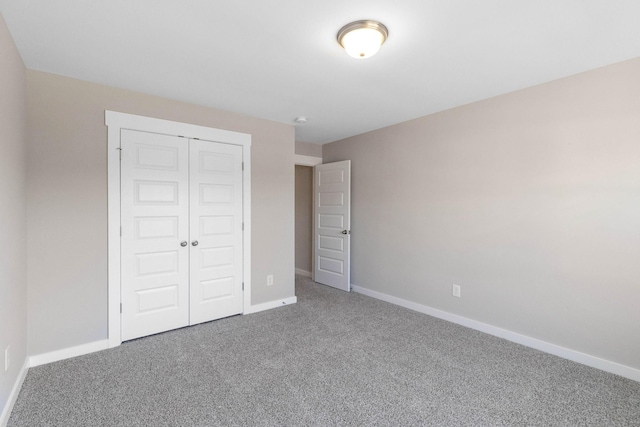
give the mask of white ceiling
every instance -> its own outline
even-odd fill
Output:
[[[296,126],[296,140],[324,143],[631,58],[640,57],[640,0],[335,0],[173,0],[0,0],[0,9],[28,68],[246,114],[293,125],[296,116],[307,116],[308,124]],[[389,38],[377,56],[360,61],[347,56],[335,40],[336,33],[345,23],[360,19],[379,20],[389,28]]]

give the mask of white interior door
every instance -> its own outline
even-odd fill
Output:
[[[185,244],[189,236],[188,212],[189,208],[189,163],[188,147],[181,138],[136,131],[122,130],[121,137],[122,158],[121,163],[121,278],[122,282],[121,299],[122,340],[127,340],[189,325],[189,247]]]
[[[241,313],[243,309],[242,281],[243,265],[242,261],[243,251],[243,199],[242,150],[241,146],[190,140],[190,160],[191,203],[190,207],[191,227],[191,246],[190,276],[191,302],[190,323],[195,324]]]
[[[313,253],[314,263],[314,281],[350,292],[350,168],[351,164],[350,160],[314,166],[314,249]]]
[[[122,130],[121,137],[121,265],[121,336],[123,341],[238,314],[243,311],[243,146],[188,139],[139,131]]]

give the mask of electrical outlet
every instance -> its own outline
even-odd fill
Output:
[[[454,297],[456,297],[460,298],[461,296],[461,288],[459,285],[453,284],[452,287],[452,293]]]
[[[269,286],[273,285],[274,281],[274,276],[272,275],[268,275],[267,278],[267,285]]]
[[[10,360],[9,357],[9,346],[7,346],[5,350],[5,367],[4,365],[5,372],[8,371],[9,367]]]

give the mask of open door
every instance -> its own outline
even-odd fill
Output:
[[[313,212],[314,220],[313,267],[314,281],[350,292],[350,160],[332,163],[319,165],[314,167],[314,205]]]

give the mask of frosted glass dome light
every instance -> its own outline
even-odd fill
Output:
[[[351,56],[358,59],[364,59],[372,56],[378,52],[381,46],[385,41],[388,36],[388,29],[382,24],[376,21],[362,20],[350,23],[341,28],[337,36],[338,42],[346,51]]]

